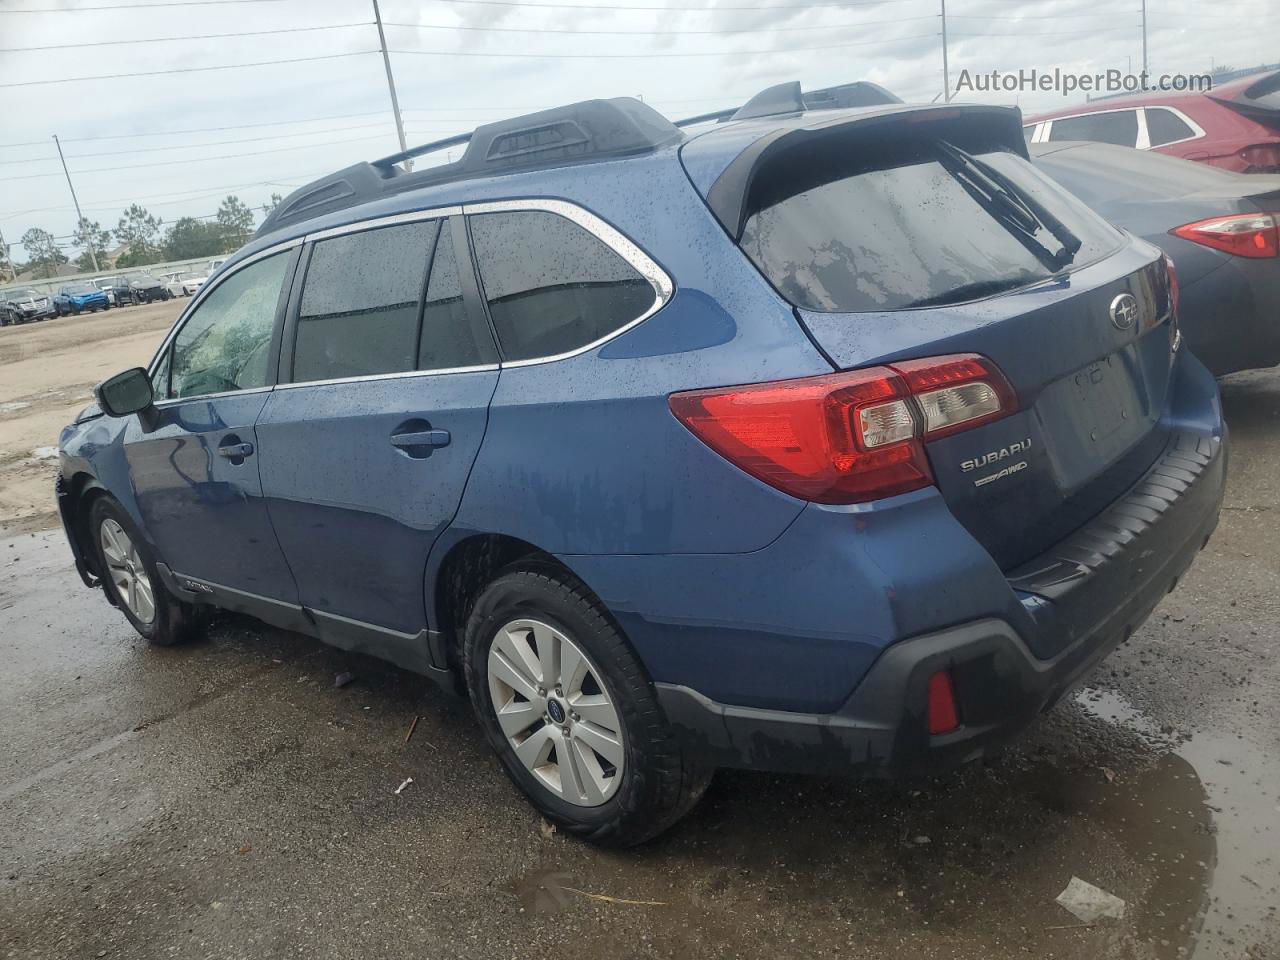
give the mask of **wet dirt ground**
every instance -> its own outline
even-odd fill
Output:
[[[238,618],[219,619],[204,642],[173,650],[148,648],[98,593],[81,588],[57,532],[26,533],[0,541],[0,731],[0,956],[19,958],[220,958],[597,957],[1278,958],[1280,942],[1280,373],[1233,377],[1223,388],[1234,440],[1230,484],[1220,528],[1189,576],[1077,696],[1046,715],[1014,750],[995,762],[932,781],[888,785],[722,772],[699,807],[669,834],[638,850],[606,853],[543,831],[483,744],[466,707],[411,674]],[[1085,926],[1053,901],[1075,875],[1126,900],[1126,918]],[[346,670],[357,680],[337,689],[334,676]]]
[[[51,486],[56,464],[56,446],[61,428],[92,400],[93,385],[129,367],[147,364],[163,336],[188,300],[178,298],[161,303],[126,307],[0,328],[0,527],[11,529],[40,529],[56,519]]]

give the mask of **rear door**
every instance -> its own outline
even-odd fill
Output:
[[[298,581],[301,597],[327,641],[347,648],[367,650],[409,667],[421,667],[425,653],[424,579],[427,555],[436,537],[453,518],[486,428],[488,408],[498,377],[496,350],[486,321],[464,302],[464,284],[476,285],[466,248],[461,218],[425,215],[409,222],[359,226],[312,240],[305,251],[302,282],[296,285],[281,361],[281,381],[259,418],[262,481],[274,527]]]

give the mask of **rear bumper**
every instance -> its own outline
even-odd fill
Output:
[[[1083,529],[1011,575],[1010,582],[1038,629],[1056,632],[1064,640],[1050,659],[1039,658],[1006,620],[988,617],[898,642],[884,649],[845,703],[832,714],[810,714],[721,704],[679,684],[656,684],[667,717],[694,749],[719,766],[791,772],[893,776],[926,773],[965,763],[1012,738],[1081,681],[1115,647],[1134,632],[1187,569],[1218,523],[1227,458],[1224,440],[1194,430],[1176,434],[1163,455],[1133,488]],[[951,734],[929,736],[925,714],[928,677],[940,670],[951,670],[963,725]]]

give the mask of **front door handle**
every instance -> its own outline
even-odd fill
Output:
[[[219,455],[225,458],[233,460],[242,460],[254,453],[254,447],[252,443],[244,442],[217,447],[217,451]]]
[[[416,447],[428,447],[435,448],[447,446],[452,441],[449,431],[441,429],[431,429],[423,431],[396,433],[391,436],[391,443],[398,448]]]

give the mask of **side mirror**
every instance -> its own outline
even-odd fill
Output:
[[[141,367],[137,367],[118,374],[99,384],[94,391],[99,405],[108,416],[121,417],[146,410],[153,405],[153,389],[146,370]]]

